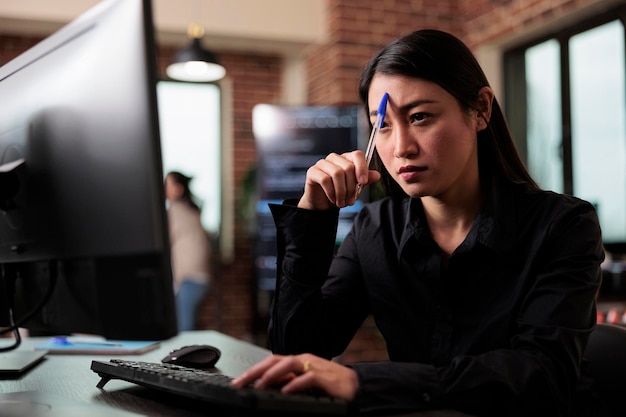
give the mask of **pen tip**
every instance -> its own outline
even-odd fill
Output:
[[[388,98],[389,96],[387,92],[385,92],[381,100],[377,113],[380,114],[385,114]]]

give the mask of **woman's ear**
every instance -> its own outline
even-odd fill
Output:
[[[477,125],[479,131],[485,129],[487,124],[488,124],[491,116],[493,99],[494,99],[495,95],[493,91],[490,86],[485,86],[480,89],[478,93],[477,103]]]

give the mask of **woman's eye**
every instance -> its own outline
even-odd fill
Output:
[[[428,115],[425,113],[419,112],[421,113],[416,113],[411,115],[410,118],[411,123],[416,123],[421,122],[427,119]]]

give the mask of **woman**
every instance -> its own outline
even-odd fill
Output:
[[[172,171],[167,174],[165,180],[165,194],[169,203],[168,214],[169,231],[173,274],[176,297],[178,324],[179,331],[192,330],[197,329],[197,311],[204,297],[209,290],[210,276],[210,259],[211,249],[209,237],[201,222],[201,211],[199,206],[195,201],[189,186],[191,179],[180,172]]]
[[[368,170],[362,151],[330,155],[307,170],[304,193],[296,205],[272,206],[278,232],[280,276],[268,334],[274,354],[234,380],[236,387],[255,382],[259,389],[280,384],[284,393],[316,388],[351,402],[362,411],[385,409],[410,410],[449,409],[480,416],[535,415],[570,416],[580,381],[582,353],[595,323],[595,295],[600,283],[600,264],[603,258],[600,229],[593,206],[576,198],[540,190],[527,172],[516,151],[500,108],[481,68],[467,47],[456,38],[441,31],[421,30],[399,39],[378,53],[366,67],[360,81],[360,96],[369,114],[388,92],[386,117],[376,140],[377,171]],[[368,314],[372,315],[387,345],[390,362],[360,363],[348,367],[329,360],[343,351]],[[355,203],[355,186],[373,183],[381,178],[389,197],[363,207],[335,258],[331,257],[339,208]]]

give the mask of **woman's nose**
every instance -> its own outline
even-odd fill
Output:
[[[393,133],[394,149],[394,156],[402,158],[408,155],[417,154],[419,149],[416,138],[414,138],[407,127],[400,126],[395,128]]]

